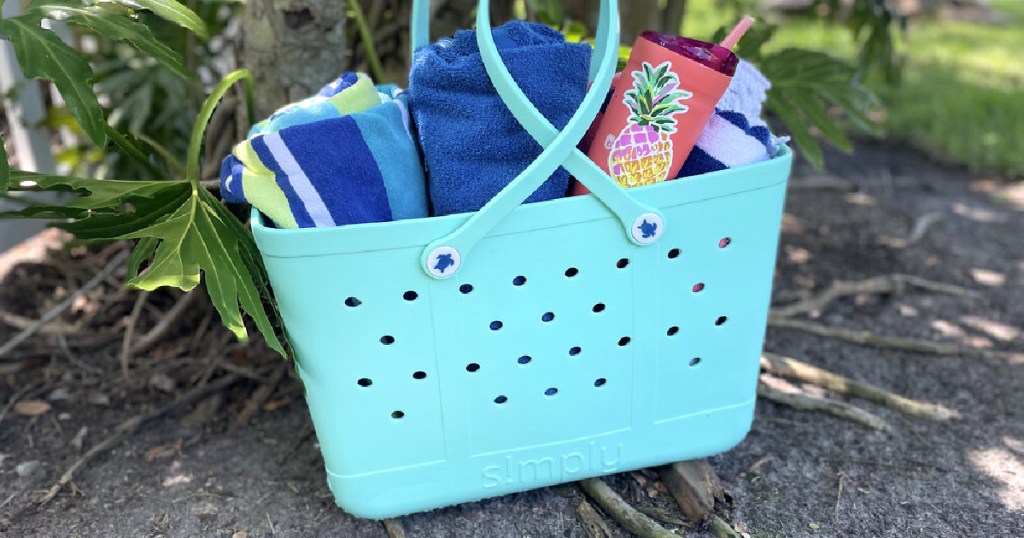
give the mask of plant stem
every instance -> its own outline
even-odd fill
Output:
[[[382,66],[374,43],[372,34],[368,26],[362,9],[358,0],[347,0],[348,6],[351,11],[357,25],[361,41],[365,49],[371,75],[375,82],[379,83],[383,82],[384,75]]]
[[[127,155],[141,164],[153,175],[154,179],[159,179],[164,175],[148,158],[143,151],[125,137],[119,132],[108,124],[104,122],[104,128],[111,141],[123,151]]]
[[[165,147],[147,135],[139,132],[133,132],[132,135],[136,138],[151,146],[156,153],[160,154],[163,158],[178,174],[182,175],[186,174],[185,166]]]
[[[230,89],[232,85],[240,80],[244,80],[249,114],[252,120],[255,116],[253,101],[253,77],[247,69],[240,69],[226,75],[214,89],[204,103],[192,132],[186,164],[186,179],[192,184],[194,189],[198,190],[202,188],[199,181],[200,175],[200,159],[204,134],[216,107],[226,92]]]

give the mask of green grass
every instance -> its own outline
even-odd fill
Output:
[[[1024,0],[992,0],[992,5],[1012,22],[1004,25],[943,21],[911,20],[905,51],[908,59],[900,87],[889,87],[879,79],[868,82],[886,104],[886,117],[882,130],[890,139],[909,143],[944,161],[964,165],[976,173],[993,173],[1015,178],[1024,177]],[[849,59],[856,58],[857,46],[846,29],[819,21],[791,19],[780,23],[779,31],[767,47],[774,49],[795,46],[824,50]],[[718,27],[734,20],[733,14],[712,11],[713,1],[693,1],[684,26],[684,33],[697,37],[708,36]]]

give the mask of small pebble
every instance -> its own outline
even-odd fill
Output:
[[[28,461],[18,464],[15,469],[16,472],[19,477],[26,477],[30,476],[36,472],[41,466],[41,462],[33,460],[34,461]]]
[[[70,394],[67,388],[61,387],[60,388],[54,389],[47,397],[48,400],[53,401],[63,401],[69,399]]]

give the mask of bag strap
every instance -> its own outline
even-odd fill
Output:
[[[477,242],[520,205],[562,164],[618,217],[631,241],[638,245],[651,244],[664,233],[664,220],[658,212],[639,203],[576,147],[596,115],[610,86],[618,56],[618,13],[616,0],[602,0],[599,28],[598,43],[591,66],[592,84],[579,108],[561,132],[551,125],[522,92],[501,60],[491,33],[488,0],[480,0],[477,15],[477,38],[483,62],[493,85],[517,120],[545,148],[537,158],[493,198],[452,233],[428,245],[421,256],[421,267],[433,278],[448,278],[455,274],[462,265],[463,258]],[[426,34],[423,16],[430,14],[427,0],[416,0],[414,4],[413,25],[413,41],[422,40]],[[650,226],[639,227],[644,221],[654,225],[652,234]]]

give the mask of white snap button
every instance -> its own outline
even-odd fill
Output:
[[[426,267],[428,272],[433,276],[437,278],[447,278],[455,274],[461,266],[461,257],[459,253],[455,248],[448,246],[440,246],[433,249],[428,255],[426,261]]]
[[[641,244],[648,244],[652,243],[660,237],[664,230],[664,223],[662,219],[658,214],[652,213],[644,213],[635,220],[631,230],[634,240]]]

